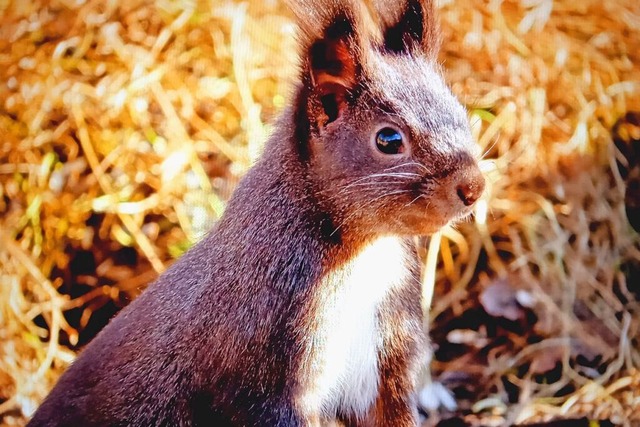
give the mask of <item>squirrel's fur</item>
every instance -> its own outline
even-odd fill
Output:
[[[427,341],[422,328],[418,259],[409,237],[428,234],[465,215],[484,188],[464,110],[446,87],[435,62],[438,41],[433,2],[412,0],[397,8],[373,4],[368,9],[355,2],[327,0],[311,7],[311,1],[293,7],[301,29],[300,79],[289,107],[281,114],[262,156],[238,186],[224,214],[209,235],[191,249],[105,327],[72,364],[31,420],[29,426],[289,426],[316,425],[338,417],[348,425],[415,426],[417,422],[416,398],[417,376],[427,357]],[[402,136],[403,151],[388,156],[376,149],[377,131],[386,125]]]

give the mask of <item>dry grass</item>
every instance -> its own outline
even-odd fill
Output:
[[[267,122],[283,107],[295,70],[294,28],[283,6],[276,2],[236,3],[228,0],[196,1],[0,1],[0,420],[7,425],[22,425],[78,350],[111,316],[208,229],[219,216],[232,189],[257,154],[269,129]],[[617,424],[640,424],[639,296],[640,240],[625,218],[624,175],[619,174],[611,133],[614,124],[629,111],[640,111],[640,5],[637,1],[459,0],[441,5],[445,44],[441,56],[454,90],[469,108],[473,130],[486,155],[490,190],[478,209],[475,222],[448,229],[428,242],[433,257],[425,276],[426,287],[435,283],[432,314],[434,340],[439,346],[434,368],[459,397],[462,415],[469,422],[496,425],[572,416],[610,419]]]

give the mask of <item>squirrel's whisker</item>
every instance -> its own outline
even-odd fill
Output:
[[[406,190],[400,190],[398,191],[392,191],[385,193],[370,200],[365,204],[361,206],[346,217],[342,220],[339,226],[334,229],[330,236],[332,236],[344,226],[348,220],[349,220],[369,206],[381,199],[389,196],[396,195],[409,192]]]

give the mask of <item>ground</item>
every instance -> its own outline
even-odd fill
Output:
[[[0,423],[22,426],[66,366],[99,329],[214,223],[239,179],[259,153],[274,117],[283,109],[296,76],[295,25],[281,2],[187,1],[4,1],[0,7]],[[608,420],[600,425],[640,425],[640,354],[639,349],[640,251],[638,212],[640,169],[640,3],[633,1],[502,1],[458,0],[440,2],[443,42],[440,58],[448,83],[467,108],[473,132],[484,154],[483,167],[489,186],[471,221],[419,242],[425,263],[424,288],[432,289],[431,334],[435,348],[434,377],[455,393],[459,409],[429,415],[429,425],[507,425],[559,420],[559,425],[596,425],[592,420]]]

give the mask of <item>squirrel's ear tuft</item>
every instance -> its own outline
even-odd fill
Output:
[[[359,30],[361,16],[358,3],[346,0],[336,1],[314,2],[302,0],[294,3],[289,1],[290,7],[296,16],[300,29],[299,38],[301,49],[302,81],[307,91],[307,110],[310,121],[321,127],[337,119],[343,111],[359,80],[362,67],[362,35]]]
[[[347,15],[340,15],[335,17],[331,24],[326,28],[323,37],[315,41],[310,47],[308,53],[308,71],[310,75],[311,90],[317,96],[321,103],[326,117],[326,123],[335,120],[346,105],[348,93],[356,86],[360,66],[358,61],[359,49],[353,23]]]
[[[381,14],[384,21],[391,22],[384,31],[384,46],[386,50],[395,53],[409,53],[417,51],[424,52],[430,59],[436,59],[440,45],[440,39],[436,16],[435,0],[407,0],[402,8],[398,11],[391,11],[388,6],[382,6]]]

